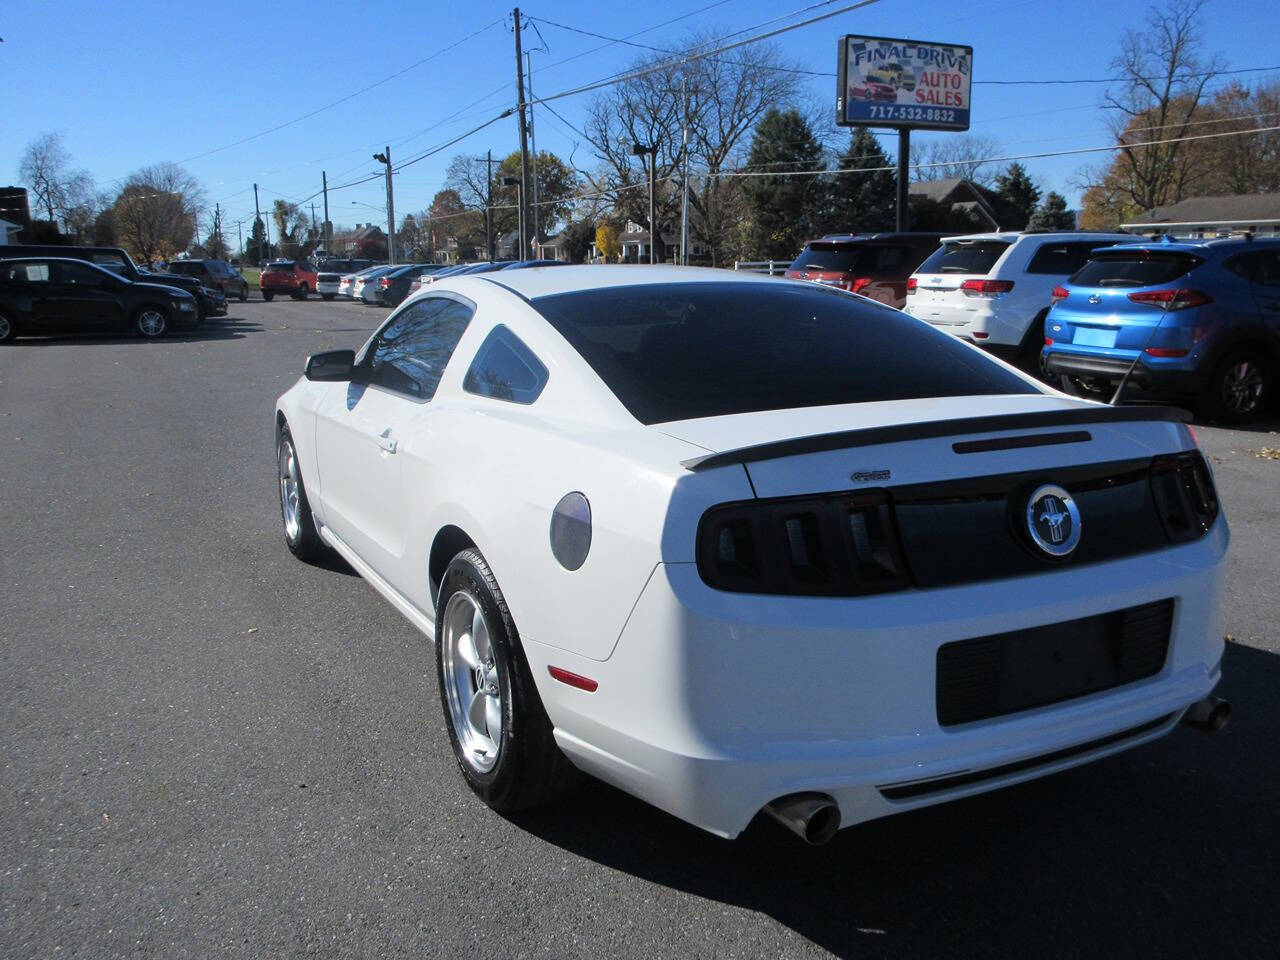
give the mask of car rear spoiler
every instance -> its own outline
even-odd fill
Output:
[[[1078,408],[931,421],[864,428],[770,442],[688,459],[680,463],[692,472],[730,464],[739,464],[840,449],[950,436],[1011,430],[1126,422],[1190,422],[1191,416],[1186,410],[1165,406],[1138,406],[1128,407],[1091,406]],[[1079,440],[1088,439],[1087,435],[1073,438]]]

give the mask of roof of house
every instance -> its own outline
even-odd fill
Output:
[[[1280,219],[1280,194],[1274,193],[1196,197],[1188,198],[1176,203],[1156,208],[1135,218],[1135,223],[1169,223],[1180,224],[1201,223],[1207,226],[1222,223]]]
[[[949,178],[940,180],[912,182],[908,188],[909,195],[925,197],[936,202],[960,208],[987,221],[994,227],[999,225],[994,204],[996,193],[965,178]]]

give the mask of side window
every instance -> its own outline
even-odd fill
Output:
[[[55,273],[55,280],[59,283],[84,287],[100,287],[104,285],[106,278],[98,271],[84,265],[68,263],[57,263]]]
[[[1084,265],[1093,249],[1109,244],[1096,242],[1088,243],[1048,243],[1040,247],[1033,256],[1027,268],[1027,273],[1066,276],[1072,275]]]
[[[499,325],[493,329],[479,349],[464,379],[463,388],[470,393],[523,404],[531,404],[538,398],[548,379],[548,371],[528,347],[505,326]]]
[[[366,355],[366,375],[369,383],[421,401],[429,400],[433,397],[441,377],[474,312],[474,307],[451,299],[437,297],[413,303],[395,315],[379,334]]]
[[[25,264],[15,264],[8,266],[4,273],[4,279],[17,282],[34,282],[45,283],[50,281],[50,272],[48,263],[27,263]]]
[[[1280,287],[1280,250],[1261,251],[1256,255],[1256,264],[1253,271],[1253,283],[1274,287]]]

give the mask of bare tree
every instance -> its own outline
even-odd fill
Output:
[[[689,124],[690,175],[695,178],[690,199],[694,231],[708,244],[717,263],[730,213],[724,199],[734,189],[717,174],[736,166],[745,154],[748,135],[768,108],[790,99],[796,91],[796,75],[773,46],[756,46],[715,57],[696,57],[697,51],[716,45],[714,36],[692,36],[683,54],[659,53],[634,63],[634,70],[658,67],[619,83],[593,101],[584,133],[603,167],[598,172],[581,171],[593,192],[603,192],[620,216],[648,226],[648,194],[644,167],[633,146],[655,147],[657,225],[671,227],[680,220],[683,126]]]
[[[79,208],[91,204],[94,196],[92,179],[86,170],[72,168],[72,158],[63,145],[61,135],[57,133],[47,133],[30,142],[24,151],[19,164],[19,176],[31,192],[35,207],[45,213],[47,221],[67,223],[68,216]]]
[[[998,164],[985,159],[999,155],[1001,147],[998,141],[988,136],[967,134],[960,135],[948,134],[939,139],[911,143],[909,160],[914,165],[910,174],[916,181],[932,181],[961,178],[989,187],[993,185],[999,169]]]
[[[1165,8],[1150,9],[1144,30],[1126,32],[1112,66],[1124,79],[1121,89],[1105,94],[1104,105],[1114,111],[1110,126],[1119,144],[1186,137],[1202,103],[1206,84],[1223,69],[1223,62],[1216,56],[1206,60],[1200,55],[1201,10],[1206,0],[1170,0]],[[1168,142],[1142,147],[1125,146],[1116,158],[1131,200],[1144,211],[1182,199],[1204,171],[1189,162],[1193,155],[1185,143]]]

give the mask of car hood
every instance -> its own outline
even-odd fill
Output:
[[[137,282],[132,286],[162,291],[171,296],[177,296],[180,298],[193,296],[190,292],[176,285],[151,281],[144,281],[142,282]]]
[[[722,453],[790,439],[816,436],[858,429],[1070,409],[1090,405],[1068,397],[1043,394],[1013,394],[1007,395],[927,398],[755,412],[657,424],[655,429],[714,453]]]

